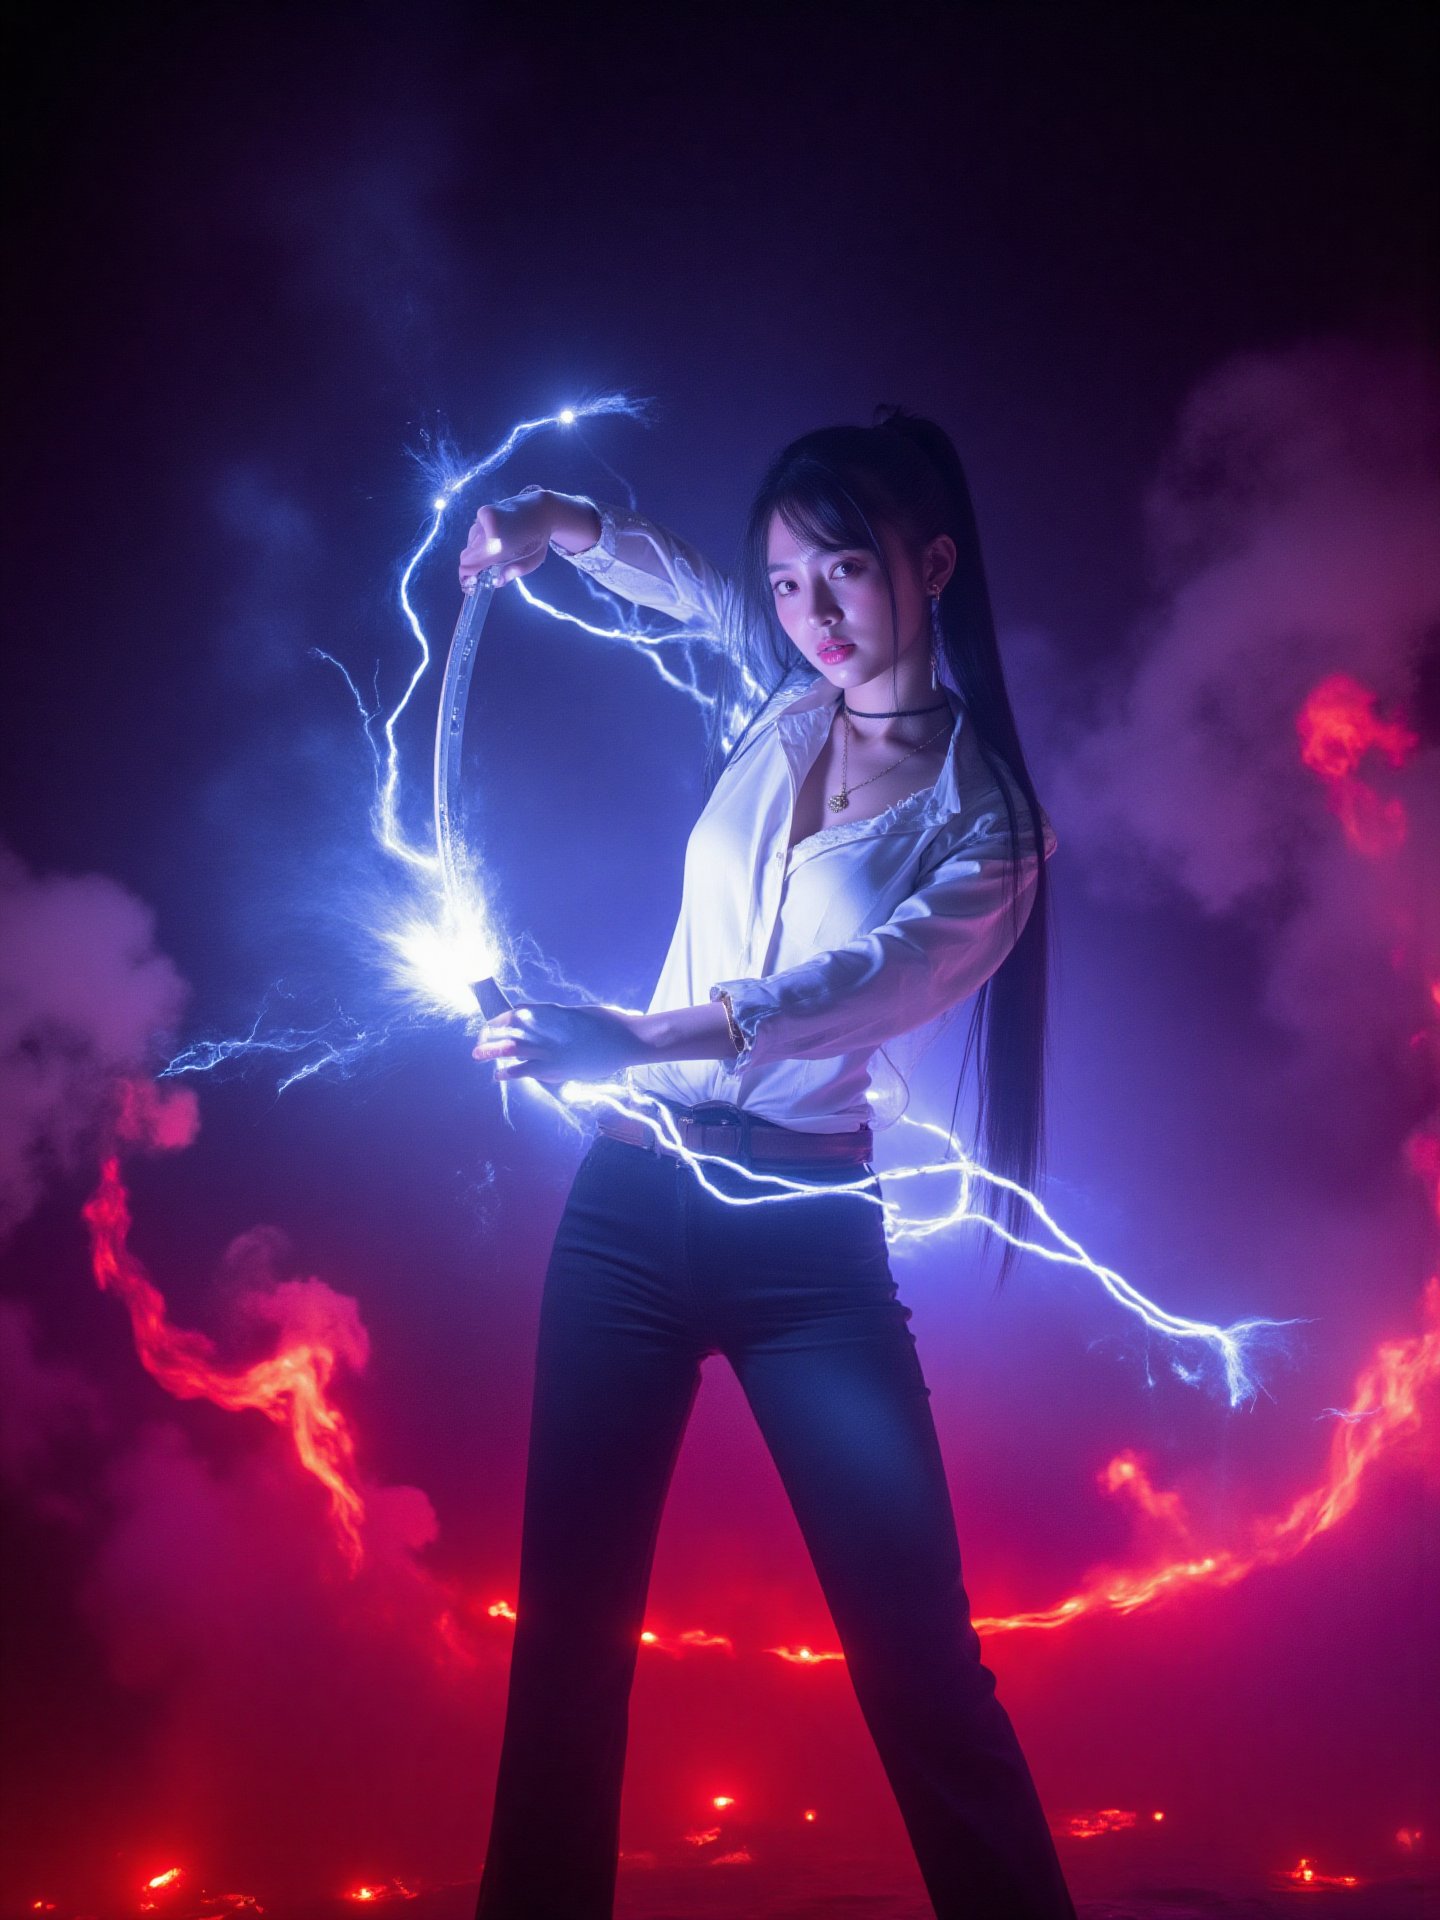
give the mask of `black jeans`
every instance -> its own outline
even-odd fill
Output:
[[[970,1622],[949,1491],[915,1341],[890,1271],[880,1208],[861,1196],[827,1192],[777,1204],[735,1206],[708,1193],[682,1162],[600,1136],[580,1164],[555,1240],[542,1299],[508,1707],[477,1920],[609,1920],[613,1910],[629,1700],[661,1511],[707,1354],[723,1353],[734,1368],[785,1486],[821,1582],[857,1697],[900,1808],[931,1899],[941,1920],[1067,1920],[1075,1913],[1029,1771]],[[794,1168],[805,1181],[879,1184],[870,1168]],[[710,1168],[708,1176],[730,1196],[757,1191],[732,1170]]]

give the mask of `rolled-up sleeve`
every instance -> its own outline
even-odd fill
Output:
[[[1012,864],[1007,832],[990,816],[926,872],[920,884],[881,925],[839,947],[817,952],[804,962],[767,977],[723,980],[711,985],[710,1000],[727,993],[746,1046],[729,1064],[733,1072],[788,1059],[818,1059],[876,1047],[937,1017],[979,989],[1011,952],[1033,908],[1039,864],[1032,835],[1021,834],[1018,886],[1012,910],[1010,891]],[[1042,813],[1045,858],[1053,854],[1058,840]]]
[[[622,597],[662,613],[729,650],[739,632],[739,596],[733,582],[691,544],[659,524],[631,510],[602,503],[584,495],[566,495],[596,512],[602,532],[592,547],[573,553],[551,541],[552,551]]]

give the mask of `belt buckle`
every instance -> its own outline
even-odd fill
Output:
[[[752,1160],[751,1145],[751,1114],[733,1103],[717,1100],[700,1103],[689,1108],[685,1117],[699,1126],[718,1124],[734,1127],[739,1137],[739,1159],[748,1164]],[[717,1116],[713,1121],[711,1115]]]

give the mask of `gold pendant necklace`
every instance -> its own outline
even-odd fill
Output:
[[[851,728],[848,716],[842,706],[842,719],[845,731],[842,749],[842,777],[840,789],[828,798],[829,809],[836,813],[846,810],[850,803],[850,794],[882,777],[931,744],[954,725],[950,717],[927,739],[910,750],[891,765],[851,787],[848,782],[848,750]]]

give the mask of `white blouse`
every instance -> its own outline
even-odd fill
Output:
[[[830,731],[841,691],[821,677],[778,701],[718,781],[689,838],[678,921],[648,1011],[670,1011],[729,994],[746,1047],[734,1060],[663,1062],[627,1070],[634,1088],[687,1104],[719,1100],[798,1131],[835,1132],[894,1124],[909,1098],[905,1077],[921,1047],[885,1048],[900,1035],[916,1035],[978,990],[1008,955],[1032,908],[1038,864],[1026,804],[1012,778],[1023,861],[1014,924],[1006,895],[1010,861],[1004,800],[952,693],[957,718],[939,779],[872,817],[829,824],[787,852],[795,800]],[[574,495],[595,509],[603,529],[595,546],[576,554],[553,550],[621,596],[733,645],[741,616],[737,587],[684,541],[633,512]],[[1057,838],[1042,813],[1045,857],[1054,852]]]

